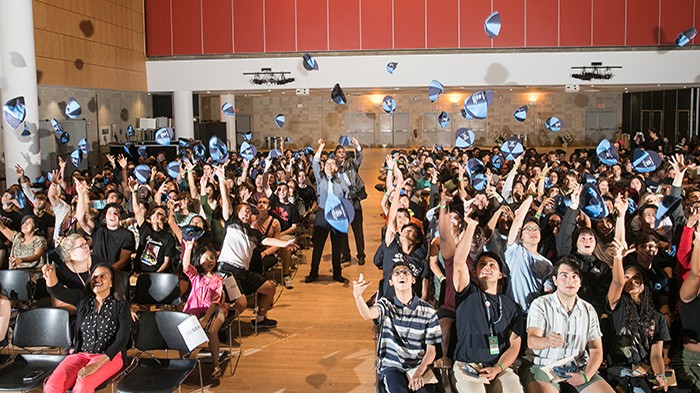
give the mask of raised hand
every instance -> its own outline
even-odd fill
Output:
[[[615,199],[614,204],[615,210],[617,213],[618,218],[623,217],[625,216],[628,210],[629,206],[629,201],[626,197],[621,194]]]
[[[365,282],[363,274],[361,273],[357,281],[353,281],[353,296],[356,298],[361,297],[366,288],[372,283],[370,282]]]
[[[117,161],[118,163],[121,168],[126,168],[128,163],[127,159],[124,155],[120,154],[119,156],[118,154]]]

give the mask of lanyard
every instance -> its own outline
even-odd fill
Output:
[[[495,325],[501,321],[503,315],[502,302],[502,298],[498,297],[499,304],[498,309],[499,307],[498,314],[498,318],[496,321],[492,321],[490,310],[491,309],[491,305],[489,301],[486,297],[482,291],[481,295],[482,295],[483,302],[486,312],[488,322],[491,336],[495,335],[494,330]]]

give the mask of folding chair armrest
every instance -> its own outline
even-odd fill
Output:
[[[137,367],[139,358],[137,357],[133,357],[132,362],[121,372],[111,378],[108,382],[109,384],[113,384],[121,382],[122,379]]]

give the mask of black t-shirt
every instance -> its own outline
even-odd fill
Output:
[[[688,303],[681,301],[680,304],[679,311],[683,327],[682,336],[687,338],[696,342],[700,342],[700,318],[697,316],[700,315],[700,295],[692,301]]]
[[[311,207],[314,201],[316,201],[316,192],[314,188],[310,186],[303,188],[297,188],[297,193],[298,197],[304,201],[305,206],[307,210]]]
[[[634,321],[630,320],[630,316],[627,315],[627,305],[622,297],[615,308],[611,313],[616,334],[615,338],[615,343],[610,354],[611,365],[616,366],[622,366],[635,367],[643,363],[649,364],[650,358],[651,345],[656,342],[661,341],[670,341],[671,339],[665,319],[663,315],[657,311],[653,311],[652,323],[650,325],[642,324],[640,320]],[[633,338],[630,328],[630,323],[639,323],[642,334],[648,335],[650,339],[646,345],[641,342]],[[606,306],[610,309],[609,305]]]
[[[595,309],[598,315],[602,315],[606,310],[607,292],[610,286],[612,279],[612,272],[609,266],[595,257],[596,256],[575,254],[576,258],[580,261],[581,275],[582,284],[578,294],[582,299],[590,303]]]
[[[154,231],[149,223],[144,222],[139,228],[139,246],[136,255],[136,260],[134,268],[136,272],[156,272],[163,264],[166,257],[173,257],[176,250],[176,239],[170,232],[164,229],[158,232]],[[171,267],[165,270],[171,270]]]
[[[78,289],[82,290],[89,286],[90,278],[90,272],[88,271],[78,274],[69,269],[65,262],[56,263],[56,274],[59,283],[60,283],[71,289]],[[105,264],[108,262],[96,254],[91,254],[92,266],[95,266],[99,264]]]
[[[113,265],[118,261],[122,250],[126,250],[133,252],[136,248],[134,235],[128,230],[121,227],[115,230],[111,230],[106,227],[96,223],[91,237],[93,242],[92,246],[93,252],[108,262]],[[124,270],[130,270],[128,263]]]
[[[44,213],[41,217],[37,216],[32,210],[30,213],[31,215],[36,221],[38,225],[38,234],[48,239],[51,239],[53,234],[48,234],[48,228],[53,228],[55,225],[55,216],[52,214],[46,211]]]
[[[422,292],[422,279],[428,277],[429,269],[425,260],[427,250],[424,244],[417,248],[410,254],[406,254],[400,250],[399,246],[398,235],[391,244],[385,248],[384,255],[381,267],[384,275],[383,292],[383,297],[393,299],[395,295],[394,287],[389,284],[392,272],[391,270],[394,263],[400,260],[407,262],[416,282],[413,286],[414,293],[420,295]]]
[[[285,231],[289,229],[293,224],[298,224],[299,220],[299,214],[297,208],[292,204],[284,204],[280,202],[277,202],[272,209],[271,214],[279,220],[281,228],[281,231]]]
[[[500,356],[509,348],[511,332],[520,337],[524,335],[524,317],[518,305],[510,298],[504,294],[493,295],[485,293],[475,285],[470,284],[456,295],[456,319],[455,323],[457,334],[457,344],[454,356],[456,360],[469,363],[480,363],[491,366],[497,363]],[[490,355],[489,338],[493,326],[493,334],[498,337],[499,353],[495,355]],[[485,300],[489,306],[487,311]]]

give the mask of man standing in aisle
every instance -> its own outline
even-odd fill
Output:
[[[365,185],[358,172],[363,159],[363,155],[362,148],[357,139],[351,138],[350,140],[355,149],[355,156],[353,160],[346,160],[346,151],[342,143],[335,148],[335,158],[338,168],[338,176],[347,184],[350,191],[349,199],[352,203],[355,210],[355,215],[351,225],[355,240],[358,262],[359,265],[364,265],[365,261],[363,223],[363,217],[361,203],[362,200],[367,198]],[[341,249],[341,262],[348,262],[352,259],[349,247],[349,238],[346,237]]]

